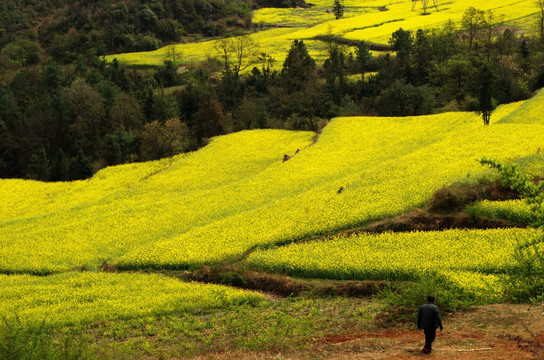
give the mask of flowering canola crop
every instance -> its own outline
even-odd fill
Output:
[[[316,6],[305,9],[296,8],[290,9],[278,9],[264,8],[255,12],[253,18],[255,24],[281,25],[283,27],[256,32],[250,36],[260,45],[261,51],[272,55],[280,67],[294,39],[303,39],[308,47],[311,55],[322,62],[324,45],[314,39],[316,36],[332,34],[352,40],[364,40],[372,43],[387,44],[393,32],[400,28],[414,32],[421,29],[439,28],[449,21],[459,22],[467,8],[471,6],[484,10],[492,10],[497,16],[503,16],[506,23],[525,28],[529,32],[534,31],[529,24],[536,23],[526,18],[534,17],[538,10],[534,0],[495,0],[491,1],[477,0],[467,0],[437,1],[439,7],[429,6],[426,16],[419,7],[412,11],[412,1],[392,2],[388,0],[366,1],[344,0],[345,13],[343,18],[336,20],[332,12],[332,0],[316,0],[310,2]],[[124,63],[134,65],[148,65],[161,66],[168,57],[170,46],[153,51],[110,55],[105,58],[110,62],[115,58]],[[178,44],[175,47],[183,62],[187,63],[204,61],[211,54],[216,54],[212,41]]]
[[[480,166],[476,159],[485,156],[507,163],[537,153],[544,135],[544,124],[497,123],[484,127],[481,119],[472,113],[448,113],[430,116],[397,118],[352,117],[334,119],[324,130],[316,143],[312,145],[314,133],[271,130],[246,131],[216,138],[206,147],[194,153],[150,163],[126,165],[105,169],[86,182],[46,184],[32,181],[0,180],[0,196],[8,201],[2,204],[0,215],[0,272],[47,274],[82,268],[97,268],[104,262],[117,264],[122,268],[185,268],[197,264],[223,261],[260,245],[283,243],[309,236],[367,223],[372,220],[395,215],[426,202],[437,188],[456,181],[476,179],[493,171]],[[493,116],[496,121],[522,106],[535,106],[534,102],[512,104],[497,109]],[[284,163],[283,154],[295,155]]]
[[[295,276],[340,279],[411,281],[416,280],[430,273],[437,273],[443,275],[460,287],[482,293],[500,295],[501,289],[497,284],[498,275],[507,273],[515,264],[513,257],[515,245],[542,236],[542,232],[532,229],[498,229],[494,230],[450,230],[437,232],[387,233],[378,235],[364,234],[337,237],[327,241],[295,244],[270,250],[263,250],[252,253],[248,259],[249,265],[262,270],[280,272]]]
[[[230,305],[249,304],[256,305],[264,299],[262,295],[223,286],[182,282],[176,279],[154,274],[141,274],[81,273],[71,272],[47,277],[39,277],[27,275],[0,275],[0,318],[7,319],[16,316],[24,322],[43,322],[57,326],[80,324],[98,321],[162,315],[225,307]]]
[[[477,217],[488,217],[496,219],[504,219],[524,224],[530,224],[536,221],[535,213],[531,211],[530,205],[529,205],[523,200],[493,201],[485,200],[466,207],[465,210],[468,214]]]

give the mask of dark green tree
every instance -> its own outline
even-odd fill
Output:
[[[91,162],[89,158],[84,154],[82,150],[79,150],[76,157],[71,160],[70,167],[70,178],[73,180],[77,180],[89,178],[93,175],[93,167]]]
[[[104,157],[108,165],[114,165],[126,163],[130,160],[130,154],[135,151],[134,144],[135,140],[132,132],[129,129],[128,131],[123,128],[118,128],[114,133],[106,135],[104,142],[105,149],[104,150]]]
[[[335,104],[339,105],[345,90],[345,56],[342,50],[339,46],[333,46],[331,49],[329,58],[325,61],[324,66],[326,72],[325,79],[325,87],[330,97]]]
[[[393,51],[396,51],[398,61],[398,65],[399,73],[396,78],[400,78],[404,77],[410,80],[410,67],[409,60],[410,54],[412,50],[413,44],[413,39],[410,31],[406,31],[401,28],[392,34],[392,36],[389,41],[389,42]]]
[[[370,51],[370,48],[363,39],[357,46],[356,53],[356,58],[358,70],[361,72],[362,80],[362,84],[363,96],[365,91],[365,76],[366,70],[372,58],[372,55]]]
[[[427,35],[423,30],[419,29],[416,34],[416,39],[413,48],[413,61],[415,69],[414,80],[414,85],[421,85],[427,83],[429,79],[429,74],[431,70],[431,66],[433,58],[433,55],[431,45],[429,39]]]
[[[462,29],[466,35],[469,42],[468,46],[469,50],[473,49],[475,44],[475,40],[479,38],[481,32],[485,24],[485,11],[472,7],[468,7],[464,14],[461,21]]]
[[[48,180],[49,163],[45,148],[42,147],[36,152],[31,155],[28,165],[27,170],[27,177],[36,180],[40,180],[44,181]]]
[[[478,101],[479,99],[479,106],[478,111],[482,116],[485,125],[489,124],[491,115],[496,106],[493,97],[493,90],[496,80],[495,76],[487,64],[483,64],[478,74],[479,92]]]
[[[53,163],[51,167],[50,176],[50,181],[63,181],[70,180],[70,163],[63,150],[59,148],[56,155]]]
[[[344,11],[344,7],[340,0],[334,0],[333,7],[333,11],[332,11],[335,16],[335,17],[337,20],[342,17],[343,17]]]
[[[385,89],[377,100],[380,106],[380,115],[387,116],[413,116],[429,114],[434,107],[435,102],[435,98],[431,88],[427,85],[415,87],[411,84],[407,84],[402,80],[396,80],[392,85]]]
[[[315,76],[315,60],[310,56],[304,43],[302,40],[294,40],[292,45],[284,62],[282,71],[281,72],[281,80],[284,87],[289,91],[301,90],[306,84],[310,80]]]

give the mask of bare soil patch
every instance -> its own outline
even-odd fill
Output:
[[[526,224],[521,224],[502,219],[495,219],[484,217],[475,219],[463,212],[452,214],[443,214],[429,213],[418,209],[410,212],[393,218],[380,221],[371,224],[365,228],[366,232],[379,233],[387,231],[401,232],[414,231],[437,231],[441,230],[462,228],[469,229],[484,229],[501,228],[526,227]]]
[[[469,311],[459,312],[445,318],[444,324],[445,328],[443,332],[438,331],[432,356],[433,359],[544,359],[544,306],[503,304],[477,307]],[[339,348],[330,359],[412,359],[425,358],[429,356],[420,352],[424,339],[422,331],[415,329],[391,328],[364,332],[357,334],[347,334],[342,337],[326,337],[322,340]]]
[[[306,349],[287,352],[243,352],[207,355],[198,359],[295,359],[330,359],[334,360],[361,359],[482,359],[544,359],[544,305],[497,304],[477,307],[470,310],[444,316],[444,332],[438,331],[436,340],[433,345],[433,353],[429,356],[420,352],[424,339],[422,330],[417,330],[413,324],[402,325],[394,328],[386,328],[364,331],[349,328],[343,333],[338,333],[331,329],[331,334],[318,338]]]

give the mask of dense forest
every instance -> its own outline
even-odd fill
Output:
[[[32,0],[5,0],[0,6],[0,177],[17,177],[51,181],[83,179],[107,165],[156,159],[200,147],[212,136],[252,128],[274,128],[318,130],[332,117],[342,115],[369,115],[404,116],[463,110],[480,112],[486,124],[498,104],[526,99],[544,85],[544,50],[542,37],[529,37],[504,25],[491,13],[469,7],[460,23],[450,22],[440,29],[412,32],[399,29],[390,36],[390,51],[377,55],[366,42],[351,43],[331,36],[322,37],[325,61],[319,65],[309,54],[304,41],[294,40],[284,62],[279,64],[266,53],[252,52],[256,47],[249,36],[216,38],[217,56],[192,67],[180,66],[174,61],[166,61],[161,68],[133,69],[116,62],[106,63],[102,56],[110,53],[153,49],[171,43],[252,31],[251,10],[263,6],[307,6],[303,1],[139,0],[118,1]],[[244,48],[244,58],[237,58],[236,48]]]

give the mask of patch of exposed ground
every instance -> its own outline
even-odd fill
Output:
[[[348,281],[313,279],[296,279],[280,274],[272,274],[249,270],[242,265],[238,266],[225,264],[225,265],[212,268],[204,266],[192,272],[186,272],[181,275],[174,272],[166,272],[163,274],[178,277],[184,277],[188,280],[210,283],[215,283],[247,289],[260,291],[277,296],[283,297],[303,295],[308,296],[332,296],[355,297],[365,297],[374,295],[388,285],[394,287],[395,285],[390,282],[380,281]]]
[[[507,228],[518,227],[526,227],[526,224],[521,224],[502,219],[495,219],[484,217],[478,218],[474,218],[465,213],[461,212],[453,214],[434,214],[417,209],[408,213],[389,219],[382,220],[371,224],[364,229],[366,232],[379,233],[387,231],[401,232],[412,231],[437,231],[447,229],[467,228],[476,229]]]
[[[331,330],[331,335],[326,335],[315,340],[308,349],[289,352],[247,352],[216,354],[196,358],[221,360],[237,358],[241,360],[266,359],[327,359],[336,360],[359,359],[486,359],[544,359],[544,305],[535,305],[497,304],[474,308],[468,311],[460,312],[444,317],[444,331],[437,334],[437,338],[433,345],[433,354],[429,356],[420,352],[424,337],[421,330],[417,330],[413,324],[409,324],[394,328],[360,331],[354,329],[338,334]]]

